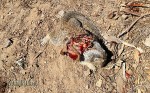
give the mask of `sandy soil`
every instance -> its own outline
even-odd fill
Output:
[[[95,73],[91,74],[88,68],[82,66],[77,62],[73,61],[67,57],[60,55],[60,51],[62,46],[59,42],[61,36],[60,23],[60,11],[77,11],[82,13],[87,16],[94,21],[97,26],[101,29],[101,33],[107,33],[116,36],[129,26],[139,16],[130,15],[120,12],[121,8],[121,5],[130,1],[135,1],[133,0],[0,0],[0,93],[149,93],[150,91],[150,48],[143,43],[150,34],[150,17],[145,17],[139,21],[133,27],[129,33],[121,38],[123,41],[127,37],[126,41],[133,44],[137,47],[141,47],[144,51],[141,55],[136,49],[126,46],[123,48],[124,50],[121,56],[117,56],[116,61],[120,66],[121,62],[124,61],[126,66],[125,78],[123,75],[123,69],[125,66],[120,67],[110,68],[114,63],[110,63],[107,67],[101,68],[97,63],[96,67],[98,68]],[[48,43],[42,47],[41,41],[45,36],[54,31],[57,36],[55,39],[57,43]],[[142,8],[141,6],[140,10],[141,14],[150,12],[150,8]],[[108,15],[114,11],[117,11],[115,17],[111,19]],[[150,4],[150,0],[140,0],[146,3]],[[119,51],[122,45],[123,44],[117,44],[118,48],[117,51]]]

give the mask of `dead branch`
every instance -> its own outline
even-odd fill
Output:
[[[120,38],[121,37],[130,31],[131,29],[137,22],[138,21],[142,18],[146,16],[150,15],[150,13],[145,13],[147,14],[142,15],[133,22],[132,23],[130,26],[117,36],[118,37]]]

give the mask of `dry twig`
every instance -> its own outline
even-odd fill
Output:
[[[34,60],[37,58],[46,50],[47,46],[46,44],[45,47],[40,51],[39,52],[33,59]]]
[[[146,16],[150,15],[150,13],[145,13],[147,14],[142,15],[133,22],[132,23],[130,26],[117,36],[118,37],[120,38],[121,37],[130,31],[131,29],[137,22],[138,21],[142,18]]]

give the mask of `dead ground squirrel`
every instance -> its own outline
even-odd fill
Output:
[[[103,67],[107,65],[111,60],[112,52],[108,50],[109,49],[105,46],[104,42],[104,38],[101,36],[100,31],[94,24],[91,20],[82,14],[74,11],[68,11],[70,12],[65,12],[63,17],[61,19],[61,24],[63,29],[67,29],[69,31],[68,36],[71,37],[75,35],[84,34],[86,33],[87,34],[93,35],[94,37],[93,45],[93,49],[90,50],[83,53],[84,58],[82,59],[84,60],[80,60],[82,65],[85,65],[89,67],[90,69],[95,70],[95,66],[91,63],[92,59],[97,58],[102,58],[104,61],[101,66]]]

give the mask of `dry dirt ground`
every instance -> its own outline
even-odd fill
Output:
[[[143,49],[144,51],[143,53],[139,53],[136,49],[126,46],[121,49],[122,44],[117,44],[117,48],[116,51],[120,50],[123,53],[119,56],[117,56],[115,62],[104,68],[100,68],[97,64],[97,71],[91,74],[87,67],[82,66],[77,62],[73,61],[67,57],[60,55],[60,52],[62,45],[58,44],[60,39],[59,38],[61,30],[59,28],[60,24],[60,11],[76,11],[80,12],[88,17],[95,22],[95,25],[101,28],[101,33],[108,33],[114,36],[116,36],[129,26],[138,16],[133,15],[120,12],[121,6],[129,1],[136,1],[134,0],[0,0],[0,93],[150,93],[150,48],[143,43],[150,34],[150,17],[145,17],[141,19],[136,23],[128,34],[124,35],[121,39]],[[52,32],[57,32],[58,37],[55,38],[56,43],[50,43],[43,46],[41,45],[41,41],[45,36]],[[140,7],[140,13],[142,14],[150,12],[150,8]],[[118,67],[112,68],[110,67],[116,62],[118,62]],[[114,11],[118,11],[114,16],[108,15]],[[150,3],[150,0],[139,0],[145,3]]]

